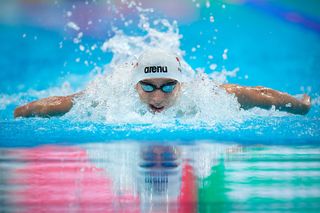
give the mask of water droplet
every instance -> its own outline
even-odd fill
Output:
[[[228,49],[225,49],[223,55],[222,56],[224,60],[227,60],[228,56],[227,57]]]
[[[80,28],[76,23],[72,22],[68,22],[67,25],[68,27],[76,31],[79,31],[80,29]]]
[[[206,7],[209,8],[211,6],[210,1],[206,1]]]
[[[210,67],[211,70],[215,70],[217,68],[217,64],[211,64]]]
[[[82,45],[80,45],[79,48],[81,51],[84,51],[85,49],[86,48]]]
[[[72,16],[72,12],[71,11],[67,11],[67,17],[71,17]]]

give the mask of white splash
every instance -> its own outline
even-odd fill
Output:
[[[140,54],[151,47],[165,49],[177,54],[183,58],[184,53],[180,48],[180,42],[181,36],[178,30],[177,23],[168,21],[163,19],[154,21],[152,27],[147,17],[141,14],[139,28],[144,31],[144,35],[138,36],[126,35],[122,30],[115,30],[115,36],[105,42],[101,48],[104,51],[109,51],[113,53],[112,61],[99,73],[95,77],[86,89],[85,95],[79,98],[72,110],[66,117],[74,119],[98,121],[109,123],[148,123],[166,125],[175,124],[177,120],[181,123],[197,125],[204,124],[208,126],[212,126],[224,122],[231,126],[243,120],[240,107],[235,97],[226,93],[219,85],[225,82],[227,75],[235,75],[237,69],[230,73],[223,71],[224,78],[215,78],[215,80],[203,72],[196,72],[188,65],[186,61],[182,60],[182,65],[188,76],[193,78],[193,80],[182,85],[182,92],[175,105],[160,114],[152,114],[148,109],[140,100],[132,82],[132,66],[135,62]],[[158,26],[167,29],[163,31],[157,30]]]

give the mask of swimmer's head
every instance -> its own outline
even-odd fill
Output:
[[[163,50],[154,49],[146,52],[141,55],[138,60],[133,70],[134,74],[134,80],[136,84],[136,89],[138,93],[141,100],[148,105],[150,109],[154,112],[160,112],[173,105],[175,102],[180,92],[181,88],[181,84],[184,80],[184,77],[181,65],[180,58],[175,55]]]
[[[173,54],[168,51],[160,49],[152,49],[145,52],[139,57],[137,62],[134,67],[134,77],[135,84],[142,80],[148,79],[159,78],[165,78],[174,79],[180,82],[184,82],[184,77],[181,65],[180,59],[177,55]]]

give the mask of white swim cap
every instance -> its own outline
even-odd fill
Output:
[[[178,56],[161,49],[153,49],[145,52],[139,57],[137,62],[134,66],[133,71],[134,72],[133,79],[136,83],[142,80],[152,78],[167,78],[174,79],[180,82],[184,80],[183,71],[181,65],[180,59]]]

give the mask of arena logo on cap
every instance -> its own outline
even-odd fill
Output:
[[[144,72],[145,73],[167,73],[167,69],[168,70],[167,66],[148,66],[150,67],[145,67]]]

